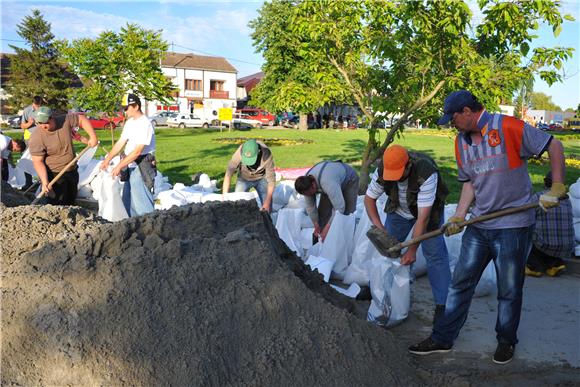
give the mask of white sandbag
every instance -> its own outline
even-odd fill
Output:
[[[380,254],[372,244],[366,235],[372,224],[365,210],[356,226],[353,242],[354,246],[350,266],[346,269],[343,282],[347,284],[356,283],[362,286],[367,286],[369,282],[368,264],[373,257],[380,258]],[[379,215],[381,218],[381,222],[384,222],[386,215],[383,211],[379,211]]]
[[[8,163],[9,176],[8,180],[8,184],[9,184],[14,188],[20,189],[21,188],[26,184],[26,180],[25,175],[23,170],[17,166],[14,169],[10,163]]]
[[[334,264],[334,261],[318,256],[310,256],[305,264],[311,267],[312,271],[317,271],[322,274],[325,282],[329,282],[331,272]]]
[[[301,209],[281,209],[278,213],[276,224],[277,231],[281,240],[283,240],[290,250],[294,251],[301,258],[304,254],[300,224],[303,210]]]
[[[360,292],[361,290],[360,286],[355,283],[356,284],[351,284],[348,289],[344,289],[335,285],[329,285],[338,292],[348,297],[352,298],[356,298]]]
[[[313,244],[313,238],[314,228],[302,228],[300,232],[301,240],[301,245],[303,249],[307,250],[311,248]]]
[[[272,204],[273,210],[277,211],[278,210],[285,207],[290,199],[296,192],[294,186],[294,181],[290,181],[286,180],[287,181],[281,181],[275,188],[273,194],[272,200]]]
[[[86,199],[92,198],[93,192],[89,185],[84,185],[86,186],[79,187],[77,193],[77,198],[81,198]]]
[[[415,278],[418,278],[427,274],[427,264],[425,256],[423,252],[423,248],[421,243],[416,253],[416,261],[411,265],[411,269],[412,273]]]
[[[98,147],[91,147],[78,159],[77,164],[79,168],[79,169],[89,164],[93,159]]]
[[[304,210],[303,212],[302,210],[302,215],[300,225],[301,228],[314,228],[314,225],[311,219]]]
[[[90,187],[92,191],[92,198],[98,201],[100,199],[101,187],[103,183],[103,179],[104,173],[98,173],[93,179],[90,183],[89,186]]]
[[[354,214],[347,215],[343,215],[339,213],[335,213],[327,235],[322,245],[321,256],[334,261],[333,274],[336,278],[343,279],[347,268],[350,264],[350,260],[354,246],[354,231],[356,218]]]
[[[580,218],[580,198],[575,198],[571,196],[569,197],[572,207],[572,214],[574,218]]]
[[[210,202],[215,201],[224,201],[224,195],[220,194],[211,193],[209,194],[203,195],[201,199],[202,203]]]
[[[372,300],[367,315],[367,320],[376,324],[388,327],[396,325],[404,320],[408,315],[410,308],[410,269],[408,265],[402,265],[396,261],[385,258],[374,258],[371,263],[370,286],[372,296]]]
[[[253,192],[230,192],[226,194],[224,199],[227,201],[252,200],[256,200],[259,204],[259,200],[258,195],[256,191],[251,191]]]
[[[571,201],[573,197],[575,199],[580,199],[580,177],[574,184],[570,185],[568,194],[569,194]]]
[[[99,172],[99,168],[102,161],[100,160],[90,159],[81,167],[80,165],[78,170],[79,176],[78,188],[80,189],[83,186],[88,185],[96,177]]]
[[[294,192],[290,197],[288,201],[288,204],[284,207],[287,208],[305,208],[306,206],[304,196],[296,192]]]
[[[172,190],[169,190],[161,192],[157,195],[155,206],[155,209],[164,210],[170,209],[174,206],[180,206],[188,204],[187,200],[183,194],[178,191]]]
[[[108,172],[101,172],[98,174],[103,175],[102,179],[101,190],[99,194],[99,206],[98,215],[112,222],[128,218],[128,215],[122,201],[122,185],[118,177],[113,178]]]
[[[210,180],[210,177],[206,174],[205,173],[200,175],[198,183],[193,185],[192,187],[197,190],[200,191],[205,192],[212,193],[217,191],[216,182],[216,180]]]
[[[483,297],[492,294],[497,288],[497,277],[494,263],[495,262],[491,261],[486,268],[483,273],[480,280],[475,288],[474,297]]]
[[[29,149],[28,147],[22,154],[17,164],[17,167],[24,172],[29,174],[33,176],[37,176],[36,170],[35,170],[33,165],[32,160]]]
[[[580,242],[580,218],[573,217],[573,224],[574,228],[575,238],[576,242]]]
[[[159,193],[170,190],[172,189],[172,185],[168,182],[168,178],[165,176],[163,176],[161,172],[157,171],[154,181],[154,198],[156,199]]]

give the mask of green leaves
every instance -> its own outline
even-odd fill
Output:
[[[160,67],[160,62],[169,45],[161,39],[160,31],[147,30],[135,24],[127,24],[120,32],[106,31],[102,33],[95,39],[78,39],[66,45],[63,49],[64,56],[74,70],[81,78],[85,84],[84,88],[75,91],[74,98],[79,108],[100,112],[105,112],[112,115],[119,110],[121,95],[130,91],[148,100],[166,100],[173,89],[171,81],[164,76]]]

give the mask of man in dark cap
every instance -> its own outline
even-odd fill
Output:
[[[538,156],[547,151],[549,155],[553,179],[552,189],[540,197],[541,207],[547,209],[557,206],[559,198],[565,195],[564,177],[565,169],[562,143],[550,135],[513,117],[487,112],[475,96],[465,89],[451,93],[446,99],[444,105],[444,114],[437,123],[441,125],[451,122],[459,131],[454,142],[459,181],[464,184],[456,211],[446,224],[445,233],[449,235],[460,232],[459,222],[465,219],[469,208],[473,204],[472,215],[479,216],[507,208],[521,206],[533,202],[533,193],[526,160],[533,156]],[[466,319],[475,288],[486,266],[493,260],[497,274],[498,300],[498,313],[496,328],[498,346],[491,360],[497,364],[506,364],[512,360],[517,340],[517,331],[520,320],[526,261],[531,244],[535,218],[534,208],[526,211],[489,220],[468,226],[463,236],[459,259],[453,274],[444,314],[436,320],[431,336],[408,349],[412,354],[423,355],[450,351]]]
[[[262,142],[251,139],[242,144],[233,155],[227,167],[224,178],[222,193],[225,194],[229,192],[231,178],[234,173],[238,172],[238,176],[235,189],[236,192],[248,192],[251,188],[255,188],[262,204],[261,210],[270,212],[272,208],[272,199],[276,181],[275,179],[274,162],[271,150]]]
[[[123,187],[122,199],[124,206],[129,216],[138,216],[154,211],[154,202],[153,197],[154,181],[156,174],[156,161],[154,156],[155,148],[155,137],[154,128],[148,118],[141,112],[141,102],[139,97],[132,93],[128,93],[123,96],[121,104],[127,118],[121,136],[100,165],[101,170],[106,170],[112,159],[124,149],[124,156],[119,164],[115,166],[111,173],[113,177],[120,176],[123,170],[122,180],[126,182]]]

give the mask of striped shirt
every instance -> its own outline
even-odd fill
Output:
[[[438,179],[437,172],[428,177],[424,183],[420,187],[417,199],[417,207],[419,208],[432,207],[435,201]],[[407,201],[407,196],[408,180],[404,180],[403,182],[398,182],[399,200],[399,207],[395,212],[399,215],[407,219],[414,219],[414,217],[411,213]],[[371,182],[367,188],[366,195],[373,199],[376,199],[382,195],[385,191],[383,186],[377,182],[378,176],[378,171],[375,171],[371,176]]]
[[[575,236],[573,224],[573,219],[572,206],[569,198],[560,201],[560,205],[545,211],[540,208],[536,209],[536,223],[533,236],[533,241],[536,248],[549,256],[561,258],[570,258],[573,252],[575,245]],[[538,201],[541,193],[534,194],[534,201]]]

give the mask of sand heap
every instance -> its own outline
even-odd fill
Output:
[[[29,203],[32,201],[25,197],[23,193],[18,192],[14,189],[7,183],[1,180],[1,191],[0,202],[1,200],[0,209],[3,205],[8,207],[12,207],[31,204]]]
[[[112,224],[103,221],[78,208],[26,206],[3,210],[1,215],[2,261],[2,384],[35,385],[319,385],[347,386],[360,385],[418,385],[435,383],[433,376],[410,367],[406,354],[401,353],[389,332],[373,326],[348,311],[355,309],[354,302],[334,292],[315,274],[310,273],[279,239],[268,217],[260,213],[253,202],[186,206]],[[444,377],[436,383],[445,384]]]

